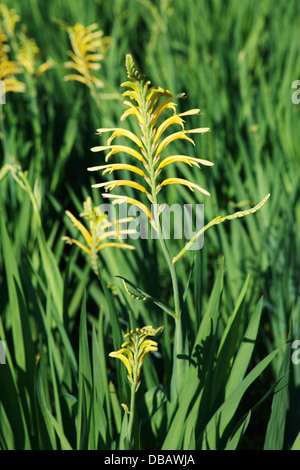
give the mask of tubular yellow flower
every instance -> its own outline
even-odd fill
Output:
[[[84,238],[85,244],[73,238],[66,236],[62,238],[68,244],[74,244],[78,246],[86,253],[90,256],[92,269],[99,278],[98,263],[98,252],[104,248],[113,247],[124,249],[134,249],[134,247],[130,245],[121,242],[121,235],[130,233],[128,229],[119,229],[120,224],[128,222],[132,220],[132,218],[125,218],[110,222],[107,220],[107,216],[102,214],[99,207],[93,207],[92,202],[89,196],[83,205],[84,211],[79,215],[82,217],[88,222],[89,228],[82,224],[70,211],[66,211],[66,215],[70,218],[73,224],[78,230]],[[113,242],[104,241],[111,237],[115,238],[119,241]]]
[[[128,89],[122,95],[130,100],[125,100],[124,105],[128,108],[121,117],[121,122],[131,115],[137,118],[141,131],[141,136],[137,136],[131,131],[121,128],[102,128],[97,131],[100,135],[105,132],[112,132],[105,145],[94,147],[90,150],[96,152],[110,150],[105,159],[106,163],[111,155],[122,152],[136,159],[135,165],[121,163],[113,165],[101,165],[88,168],[89,171],[103,170],[102,175],[116,171],[128,170],[135,174],[135,181],[121,179],[110,182],[96,184],[92,187],[103,187],[106,191],[111,190],[119,186],[128,186],[146,194],[151,203],[157,204],[157,196],[162,187],[169,184],[179,184],[187,186],[192,191],[196,189],[206,196],[210,196],[209,192],[195,183],[179,178],[168,178],[159,182],[159,175],[167,165],[179,162],[198,167],[201,165],[212,166],[211,162],[199,158],[182,155],[174,155],[168,156],[161,160],[161,154],[174,140],[185,140],[195,145],[194,141],[189,135],[193,133],[205,133],[209,131],[209,127],[186,130],[184,117],[199,114],[200,109],[193,109],[180,113],[176,113],[176,104],[173,100],[185,97],[184,92],[173,96],[171,92],[159,86],[151,86],[150,81],[136,69],[131,55],[126,55],[126,65],[128,80],[120,85]],[[123,137],[129,139],[134,148],[123,145],[112,145],[113,140]],[[138,205],[147,215],[151,223],[153,223],[150,210],[141,200]],[[172,115],[168,117],[157,127],[156,126],[158,120],[164,111],[173,111]],[[182,130],[166,135],[166,131],[173,125],[179,126]],[[111,195],[115,197],[115,203],[121,203],[122,199],[117,195]],[[141,183],[139,177],[143,178],[146,183],[146,187]],[[143,169],[139,168],[137,160],[143,164]]]

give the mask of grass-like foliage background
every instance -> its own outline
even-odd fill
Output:
[[[5,346],[6,364],[0,364],[0,449],[273,449],[300,449],[300,364],[292,360],[294,340],[300,340],[300,204],[299,200],[300,176],[300,105],[292,104],[293,82],[300,79],[299,1],[291,1],[189,0],[78,0],[74,1],[6,0],[5,5],[16,10],[15,22],[5,23],[5,6],[0,11],[1,27],[7,37],[0,36],[0,79],[7,79],[6,104],[1,105],[0,132],[0,339]],[[96,135],[96,129],[117,128],[124,110],[121,83],[126,80],[125,55],[131,53],[139,70],[155,84],[169,90],[175,95],[184,92],[187,99],[177,101],[177,113],[200,108],[200,115],[186,116],[186,129],[210,127],[211,132],[193,136],[195,147],[185,140],[175,140],[170,146],[171,155],[188,155],[213,162],[215,166],[197,168],[181,163],[166,167],[165,178],[183,178],[204,187],[211,194],[210,199],[182,185],[164,187],[164,203],[204,204],[205,221],[252,207],[270,193],[269,201],[255,214],[220,224],[206,231],[203,249],[186,253],[176,264],[186,351],[180,358],[185,375],[173,383],[173,347],[176,341],[174,320],[167,312],[175,307],[170,272],[157,240],[126,240],[135,250],[110,246],[96,252],[66,243],[63,237],[84,241],[68,214],[80,219],[84,202],[90,197],[94,207],[103,203],[100,190],[91,186],[113,177],[90,172],[86,168],[104,164],[104,154],[90,152],[91,147],[105,146],[108,135]],[[144,361],[132,421],[126,410],[130,400],[130,387],[125,366],[108,354],[121,348],[126,332],[149,325],[164,328]],[[74,54],[74,24],[99,25],[88,30],[101,45],[99,52],[86,63],[88,76]],[[187,240],[167,240],[171,258],[179,253]],[[124,126],[133,133],[140,132],[134,120],[126,119]],[[133,187],[118,193],[136,197]],[[125,288],[120,276],[130,281]]]

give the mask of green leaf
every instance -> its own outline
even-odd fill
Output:
[[[229,440],[225,448],[225,450],[236,450],[238,446],[242,436],[245,432],[247,428],[250,421],[251,415],[251,409],[234,434]]]
[[[62,450],[73,450],[67,439],[61,427],[57,421],[52,414],[50,408],[49,404],[48,391],[46,396],[45,392],[47,389],[47,378],[46,361],[46,357],[42,356],[37,366],[36,377],[36,392],[38,401],[46,427],[50,441],[52,449],[56,451],[57,447],[55,433],[59,438],[59,440]]]
[[[299,432],[291,448],[291,450],[300,450],[300,432]]]
[[[227,427],[230,423],[244,394],[248,388],[270,363],[279,352],[280,347],[272,352],[255,366],[253,370],[246,376],[240,384],[231,394],[219,408],[211,418],[205,430],[204,436],[203,449],[218,449],[218,444],[222,437]]]
[[[288,390],[291,355],[291,342],[289,342],[286,347],[281,367],[278,374],[280,378],[275,388],[272,404],[271,415],[268,424],[266,435],[265,437],[264,450],[283,450],[287,414],[289,407],[289,395]]]
[[[88,436],[90,427],[89,424],[90,419],[88,415],[90,410],[92,397],[91,398],[92,384],[92,371],[90,359],[88,340],[86,317],[86,294],[84,294],[81,311],[79,330],[79,359],[78,380],[79,384],[78,405],[77,428],[77,449],[87,449]]]
[[[231,369],[230,375],[226,385],[226,399],[233,391],[241,382],[245,375],[251,359],[255,344],[256,340],[261,317],[262,310],[263,304],[263,298],[261,298],[256,307],[254,312],[251,316],[249,324],[247,328],[241,345],[240,346]]]

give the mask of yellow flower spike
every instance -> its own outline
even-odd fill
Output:
[[[133,393],[136,392],[139,385],[142,364],[147,354],[151,351],[158,351],[158,343],[150,339],[146,340],[144,339],[148,336],[154,336],[163,330],[163,326],[156,329],[149,325],[142,328],[137,328],[132,330],[124,335],[125,338],[129,338],[122,345],[120,351],[111,352],[108,356],[120,359],[126,367],[128,374],[128,378],[133,386]]]
[[[21,93],[25,92],[26,88],[25,84],[17,79],[14,75],[21,74],[23,70],[20,63],[10,60],[8,55],[10,48],[7,42],[8,38],[2,29],[0,29],[0,79],[3,83],[5,87],[5,92],[8,93],[8,92]]]
[[[64,77],[64,81],[77,81],[83,83],[92,89],[93,87],[100,88],[104,87],[103,83],[93,72],[98,71],[101,67],[100,61],[103,59],[108,47],[109,38],[103,36],[103,32],[98,29],[98,25],[95,23],[86,27],[79,23],[72,26],[58,20],[58,22],[68,33],[72,48],[72,51],[68,51],[68,54],[71,60],[65,63],[65,67],[72,69],[76,72],[69,74]]]
[[[76,245],[89,255],[92,268],[98,278],[99,276],[98,261],[98,255],[99,251],[105,248],[134,249],[133,245],[122,243],[121,235],[131,232],[127,229],[119,230],[119,224],[133,219],[126,218],[109,222],[106,215],[102,214],[99,207],[93,207],[92,202],[89,196],[83,205],[84,211],[79,215],[88,223],[88,228],[73,215],[70,211],[66,211],[66,215],[69,217],[73,224],[84,238],[85,244],[73,238],[65,236],[61,238],[69,245],[75,244]],[[115,239],[118,241],[109,242],[105,241],[110,237]]]
[[[173,101],[185,97],[184,92],[173,96],[170,91],[158,86],[150,86],[150,81],[136,69],[132,57],[127,54],[126,59],[126,68],[128,79],[120,85],[128,89],[122,95],[128,99],[123,102],[127,108],[121,117],[121,122],[130,116],[137,119],[140,129],[140,136],[126,129],[118,128],[99,128],[97,133],[112,132],[105,145],[91,148],[92,152],[109,151],[104,160],[107,162],[111,156],[122,152],[135,158],[134,164],[121,163],[93,166],[87,170],[92,171],[103,170],[102,175],[119,170],[128,170],[144,179],[146,183],[145,187],[139,180],[131,181],[120,178],[107,182],[101,182],[92,186],[96,188],[105,188],[105,190],[111,190],[117,187],[128,186],[146,194],[148,200],[157,207],[159,203],[157,196],[163,186],[174,184],[186,185],[192,191],[196,189],[206,196],[210,195],[207,191],[195,183],[179,178],[170,178],[159,182],[159,177],[162,169],[172,163],[182,162],[189,165],[199,167],[199,165],[213,166],[211,162],[198,158],[181,155],[171,155],[161,160],[161,154],[170,144],[177,140],[185,140],[195,145],[190,135],[209,131],[208,127],[203,128],[185,129],[185,117],[199,114],[200,109],[194,108],[181,113],[176,112],[177,104]],[[125,202],[137,205],[148,217],[150,223],[155,224],[151,209],[141,200],[134,198],[125,199],[113,194],[114,204]],[[132,146],[122,145],[112,145],[113,140],[122,136],[129,141]],[[164,137],[164,133],[173,125],[179,125],[181,130]],[[171,116],[167,116],[156,128],[156,123],[163,113],[173,112]]]
[[[0,7],[0,11],[3,18],[3,25],[5,30],[9,36],[13,35],[14,33],[16,23],[20,21],[20,16],[17,14],[15,9],[9,9],[6,4],[1,4]]]

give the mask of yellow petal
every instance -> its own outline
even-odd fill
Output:
[[[67,74],[64,78],[64,81],[77,81],[82,83],[88,86],[89,86],[89,83],[87,79],[80,75],[72,74],[68,75]]]
[[[192,109],[190,110],[189,110],[185,112],[179,114],[179,116],[195,115],[200,113],[201,110],[199,109]]]
[[[166,109],[173,109],[175,112],[176,106],[176,104],[170,101],[173,99],[183,98],[185,95],[184,93],[180,93],[180,94],[173,96],[166,100],[157,107],[153,113],[153,117],[151,123],[152,128],[155,124],[161,113]]]
[[[97,133],[101,134],[105,132],[113,132],[113,133],[109,138],[106,145],[110,145],[113,140],[114,139],[123,136],[127,137],[134,142],[141,148],[144,149],[144,147],[140,139],[132,132],[128,130],[120,128],[107,128],[109,129],[103,128],[105,129],[97,129]]]
[[[181,125],[182,129],[184,129],[183,120],[178,116],[180,115],[175,114],[167,119],[160,125],[155,134],[155,136],[153,141],[154,143],[159,139],[161,135],[169,126],[173,124],[177,124]]]
[[[155,105],[160,98],[164,96],[168,97],[172,97],[172,95],[170,91],[162,88],[158,86],[153,86],[148,90],[146,99],[147,99],[148,104],[147,108],[147,112],[150,113],[152,112]]]
[[[183,155],[174,155],[172,156],[166,157],[165,159],[161,161],[157,169],[158,170],[174,162],[182,162],[187,164],[191,166],[196,165],[194,166],[199,166],[199,164],[207,166],[212,166],[215,164],[211,162],[210,161],[197,158]]]
[[[196,189],[203,193],[204,195],[209,196],[210,196],[210,193],[205,190],[200,186],[194,183],[193,183],[181,178],[168,178],[158,185],[158,190],[162,186],[170,184],[179,184],[187,186],[191,191],[195,191],[193,190]]]
[[[187,133],[206,133],[210,131],[210,128],[206,127],[207,128],[198,128],[185,131]]]
[[[144,212],[151,221],[152,217],[152,216],[150,211],[144,204],[137,200],[126,196],[122,196],[110,194],[103,194],[104,199],[105,198],[111,198],[115,199],[112,204],[114,205],[117,204],[128,203],[132,205],[136,206]]]
[[[71,245],[74,244],[78,246],[84,251],[88,254],[90,254],[90,250],[81,243],[75,239],[74,239],[70,237],[65,236],[61,238],[63,239],[62,240],[66,242],[66,243]]]
[[[123,87],[132,88],[138,95],[140,92],[140,91],[138,87],[135,82],[129,81],[128,81],[121,83],[121,85],[119,86]]]
[[[120,119],[122,121],[124,121],[128,116],[133,114],[134,115],[136,116],[140,124],[144,123],[143,122],[143,119],[137,107],[132,104],[132,103],[128,101],[124,101],[123,104],[128,106],[129,107],[122,115]]]
[[[123,352],[127,354],[129,354],[129,350],[125,348],[123,348],[118,351],[109,353],[109,356],[112,357],[120,359],[124,364],[126,367],[129,376],[132,377],[132,368],[129,359],[124,356]]]
[[[91,236],[90,234],[84,225],[78,220],[76,218],[70,211],[66,211],[66,215],[70,218],[73,223],[73,224],[81,233],[84,237],[88,245],[91,246]]]
[[[189,141],[194,145],[195,145],[193,140],[186,135],[186,131],[180,131],[175,133],[174,133],[169,136],[166,137],[159,145],[156,151],[155,156],[156,157],[158,157],[164,148],[169,145],[169,144],[175,140],[180,139],[188,140]]]
[[[129,147],[121,145],[110,145],[108,146],[99,146],[91,148],[92,153],[93,152],[97,152],[105,150],[111,150],[108,155],[107,155],[105,160],[108,161],[109,157],[114,154],[121,152],[127,153],[133,156],[139,160],[146,164],[146,163],[142,155],[137,151]]]
[[[151,196],[147,190],[140,184],[136,182],[128,180],[114,180],[108,182],[100,183],[92,185],[92,187],[96,188],[103,187],[106,189],[104,190],[110,190],[120,186],[128,186],[138,190],[145,193],[150,196]]]
[[[146,174],[139,168],[135,166],[127,164],[117,163],[115,164],[109,164],[92,167],[91,167],[86,170],[91,171],[95,171],[104,170],[102,174],[103,175],[107,173],[111,174],[113,171],[118,170],[127,170],[138,174],[144,177],[145,178],[147,178]]]
[[[122,92],[122,96],[127,96],[131,99],[136,101],[139,107],[143,107],[142,106],[140,99],[140,94],[133,90],[128,90],[123,93]]]

